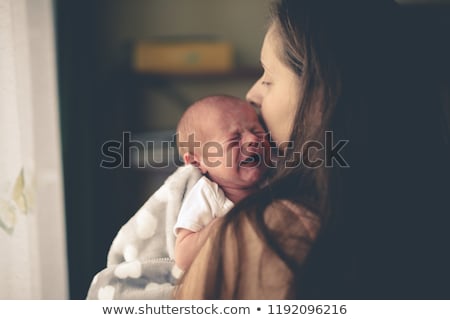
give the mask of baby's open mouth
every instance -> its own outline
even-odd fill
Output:
[[[240,165],[243,166],[247,166],[249,167],[258,165],[260,163],[261,157],[259,154],[255,154],[251,156],[240,162]]]

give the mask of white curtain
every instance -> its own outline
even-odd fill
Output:
[[[66,251],[59,120],[57,104],[56,67],[53,21],[53,5],[51,0],[0,0],[0,299],[66,299],[68,295]]]

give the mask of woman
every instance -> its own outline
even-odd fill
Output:
[[[274,6],[272,18],[261,51],[261,62],[265,72],[248,93],[247,99],[258,107],[281,156],[277,161],[277,170],[269,185],[260,192],[244,200],[216,226],[216,231],[199,254],[180,285],[176,297],[184,299],[206,299],[379,298],[449,298],[449,263],[445,253],[448,242],[447,229],[450,211],[445,194],[448,190],[448,143],[440,125],[441,116],[433,86],[422,61],[414,56],[406,33],[402,32],[396,5],[388,1],[334,0],[283,0]]]

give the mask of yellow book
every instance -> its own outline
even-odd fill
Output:
[[[223,41],[188,41],[184,42],[140,42],[136,44],[134,54],[134,69],[139,72],[174,74],[189,74],[218,73],[231,71],[234,67],[234,53],[231,43]]]

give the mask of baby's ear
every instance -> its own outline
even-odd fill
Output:
[[[207,173],[207,171],[202,164],[201,160],[197,155],[187,152],[183,154],[183,160],[186,165],[190,165],[189,164],[199,168],[200,170],[203,174]]]
[[[183,154],[183,160],[186,165],[191,164],[195,165],[194,164],[193,162],[195,162],[194,157],[194,155],[188,152],[187,152]]]

